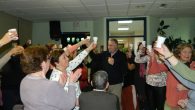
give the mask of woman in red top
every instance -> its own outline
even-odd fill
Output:
[[[179,102],[180,100],[184,100],[187,99],[188,90],[189,89],[184,86],[176,79],[174,75],[170,73],[171,74],[168,74],[167,78],[167,82],[166,99],[166,104],[167,108],[171,109],[172,110],[179,110],[181,109]],[[192,49],[193,49],[191,45],[189,44],[182,44],[178,45],[174,53],[174,54],[180,61],[184,63],[192,69],[195,67],[195,64],[192,60],[191,62],[192,56]]]

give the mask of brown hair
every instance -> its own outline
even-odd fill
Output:
[[[37,72],[42,70],[41,64],[43,61],[47,61],[48,54],[49,52],[47,48],[44,46],[37,45],[33,46],[30,46],[26,48],[20,58],[21,62],[20,61],[22,69],[24,73],[28,74]]]
[[[109,41],[111,41],[118,45],[118,43],[117,39],[110,38]]]
[[[50,59],[51,66],[52,64],[55,68],[56,66],[55,62],[59,62],[59,58],[64,52],[64,50],[62,49],[57,49],[53,50],[50,54],[51,60]]]
[[[180,59],[180,56],[179,55],[184,48],[186,48],[186,47],[191,48],[191,50],[193,50],[193,48],[191,44],[188,44],[188,43],[183,43],[178,45],[175,50],[174,52],[175,57],[177,57],[178,59]],[[192,54],[193,54],[193,53]],[[193,55],[192,56],[193,56]]]
[[[54,46],[57,44],[54,43],[49,43],[45,45],[48,49],[50,51],[52,51]]]

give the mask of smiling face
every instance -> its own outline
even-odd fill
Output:
[[[184,62],[189,62],[191,60],[192,54],[192,49],[190,47],[186,47],[182,50],[181,51],[179,54],[180,60]]]
[[[174,53],[174,55],[184,63],[191,61],[192,55],[192,46],[189,44],[181,44],[179,45],[178,45]]]

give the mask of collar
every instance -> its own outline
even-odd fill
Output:
[[[95,89],[93,89],[93,91],[97,91],[106,92],[105,90]]]
[[[118,49],[114,52],[109,54],[111,54],[111,57],[115,55],[117,53]]]

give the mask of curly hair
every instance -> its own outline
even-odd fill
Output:
[[[32,46],[27,47],[21,55],[20,57],[21,63],[20,61],[22,69],[24,73],[28,74],[37,72],[42,70],[41,64],[43,61],[47,61],[49,52],[47,48],[45,46],[36,45]]]
[[[178,59],[180,59],[180,56],[179,56],[182,50],[187,47],[190,48],[191,50],[193,50],[193,46],[191,44],[188,44],[188,43],[183,43],[178,45],[174,51],[174,56],[177,57]],[[192,53],[192,54],[194,54]],[[193,56],[193,55],[192,56]]]

